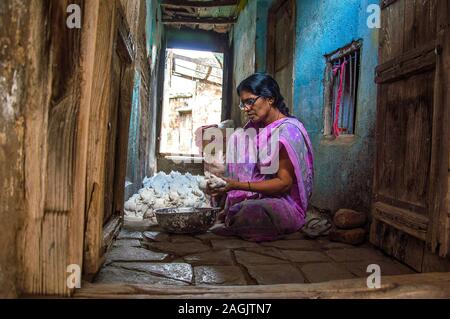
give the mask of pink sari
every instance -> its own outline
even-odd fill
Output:
[[[231,136],[227,151],[235,149],[238,142],[249,129],[256,129],[258,134],[253,139],[249,138],[239,153],[239,149],[234,156],[235,161],[228,164],[228,177],[234,180],[256,182],[274,178],[277,174],[278,168],[267,173],[267,169],[277,161],[280,145],[286,149],[295,172],[294,183],[289,193],[271,197],[256,193],[245,191],[230,191],[227,195],[225,210],[225,234],[239,236],[247,240],[256,242],[277,240],[288,234],[298,231],[304,225],[306,212],[312,192],[314,174],[313,169],[313,153],[311,143],[303,124],[294,118],[286,118],[274,122],[262,129],[250,122],[244,127],[244,131],[236,132]],[[253,145],[260,154],[257,161],[250,160]],[[276,145],[274,151],[270,150]]]

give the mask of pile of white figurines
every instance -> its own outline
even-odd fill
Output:
[[[152,219],[155,218],[154,210],[163,208],[182,207],[211,207],[210,196],[204,192],[207,186],[214,188],[225,186],[226,182],[215,176],[206,172],[205,176],[193,175],[188,173],[183,175],[179,172],[172,171],[169,175],[161,172],[150,178],[146,177],[143,182],[143,187],[138,193],[133,195],[124,205],[125,211],[125,218],[132,220]]]

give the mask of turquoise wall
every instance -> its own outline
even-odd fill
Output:
[[[266,70],[267,41],[268,17],[268,12],[273,3],[275,3],[275,0],[258,0],[256,10],[256,20],[255,24],[256,30],[256,39],[255,37],[256,45],[256,53],[255,70],[258,72],[265,72]]]
[[[237,21],[233,27],[230,38],[233,44],[233,71],[232,82],[231,117],[235,122],[237,126],[245,125],[242,113],[238,107],[239,101],[235,88],[238,86],[241,81],[255,72],[255,62],[257,53],[256,42],[256,36],[257,6],[258,0],[249,0],[247,4],[240,13]]]
[[[373,168],[375,135],[376,99],[377,88],[374,82],[374,72],[378,58],[378,29],[368,29],[366,21],[369,15],[366,11],[369,4],[379,2],[372,0],[297,0],[297,16],[294,79],[294,114],[305,124],[313,143],[315,154],[315,187],[312,203],[320,207],[335,210],[344,207],[359,209],[368,211],[370,206]],[[362,39],[363,43],[359,88],[358,93],[355,137],[348,142],[338,138],[334,141],[326,141],[323,136],[324,121],[323,117],[324,101],[324,89],[325,55],[350,43],[357,39]]]

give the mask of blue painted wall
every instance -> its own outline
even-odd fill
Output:
[[[237,21],[233,27],[230,38],[233,43],[233,75],[232,92],[231,117],[238,126],[245,124],[242,113],[238,107],[239,101],[235,88],[238,86],[241,81],[255,72],[256,46],[256,32],[257,0],[249,0],[246,5],[240,13]]]
[[[256,63],[255,68],[257,72],[266,72],[267,41],[268,17],[268,13],[270,8],[276,0],[258,0],[256,10],[256,57],[255,55]]]
[[[305,125],[313,142],[315,153],[315,187],[312,203],[320,207],[335,210],[345,207],[368,211],[370,206],[372,182],[375,137],[374,132],[376,108],[376,86],[374,82],[374,70],[377,64],[378,29],[368,29],[366,21],[369,15],[366,11],[368,5],[379,1],[373,0],[297,0],[297,17],[294,74],[294,113]],[[325,55],[350,43],[356,39],[363,39],[361,68],[357,106],[355,137],[350,142],[339,139],[330,142],[323,139],[323,129],[324,89]]]

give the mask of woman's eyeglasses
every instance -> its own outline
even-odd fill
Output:
[[[247,107],[251,107],[254,106],[257,101],[261,96],[256,97],[258,98],[252,98],[244,100],[246,101],[241,101],[239,105],[239,107],[241,110],[245,110]]]

